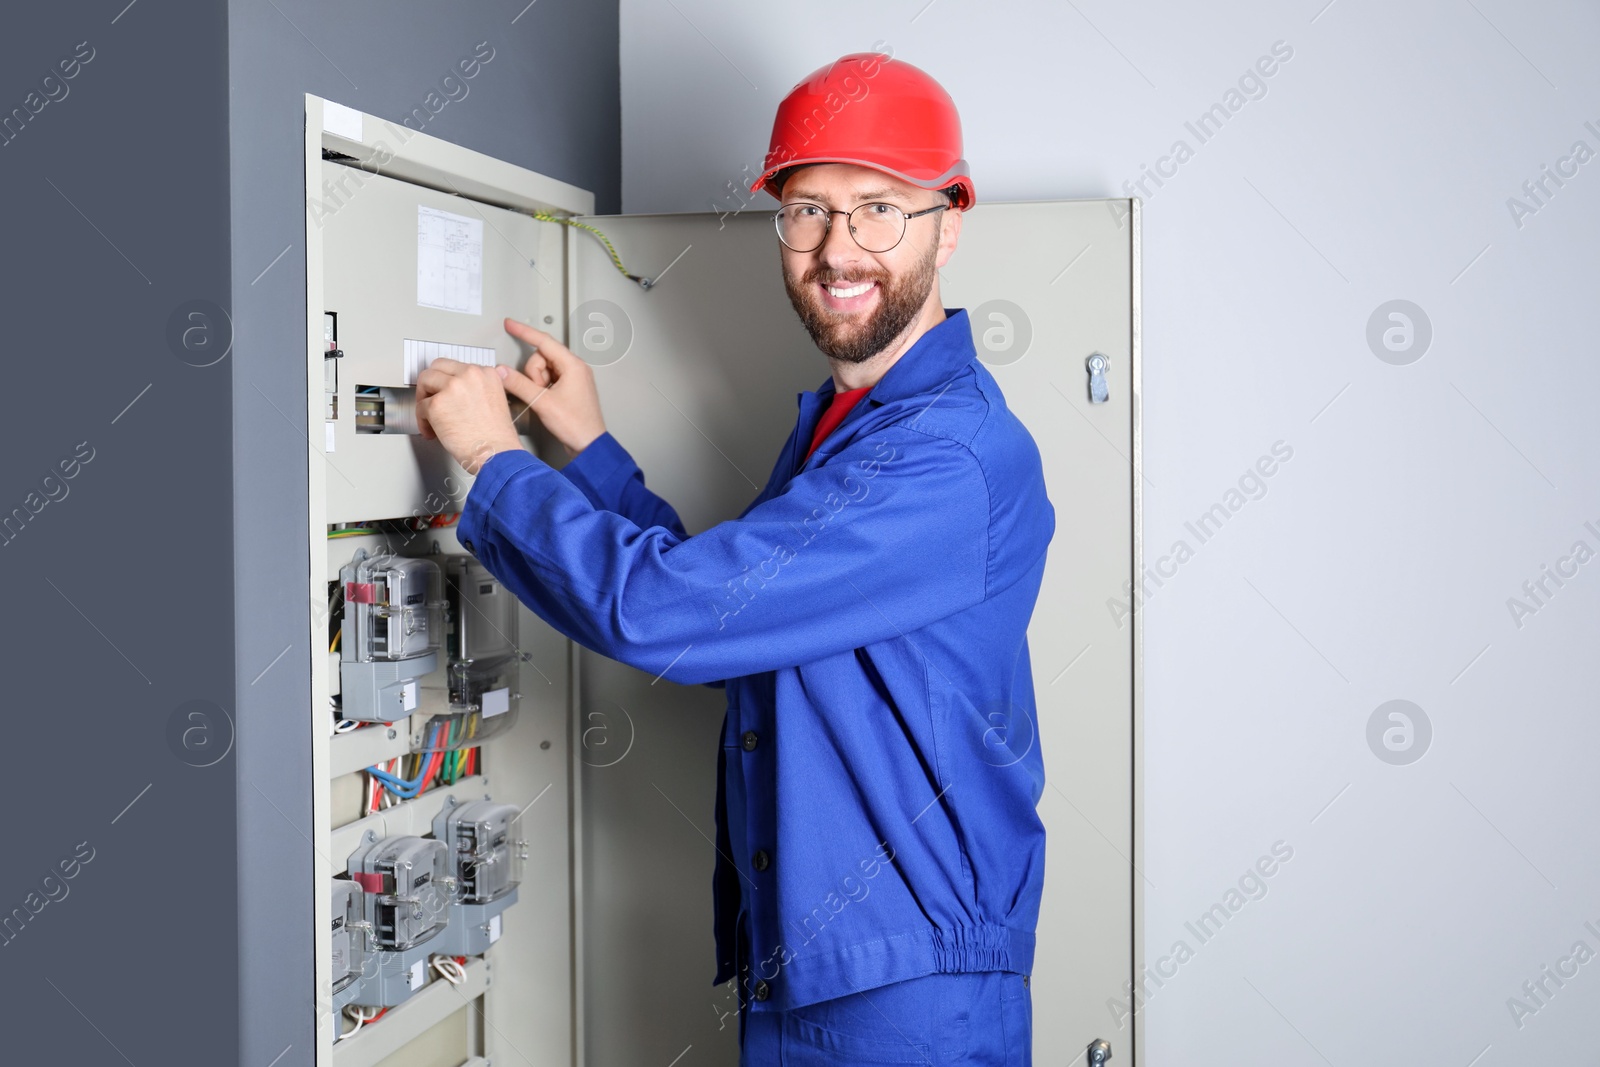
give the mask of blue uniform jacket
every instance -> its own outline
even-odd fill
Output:
[[[800,415],[764,490],[739,517],[689,537],[673,508],[645,488],[640,468],[607,432],[558,472],[528,452],[499,452],[481,468],[459,521],[458,538],[537,615],[586,648],[674,682],[725,687],[727,706],[719,764],[714,902],[718,985],[744,968],[740,996],[755,1012],[795,1007],[938,971],[1031,970],[1044,869],[1045,832],[1036,810],[1044,777],[1026,632],[1055,522],[1035,444],[977,358],[965,309],[946,309],[948,318],[918,338],[803,465],[800,461],[834,385],[798,395]]]

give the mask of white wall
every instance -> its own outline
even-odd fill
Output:
[[[1127,184],[1183,138],[1195,152],[1162,187],[1146,184],[1144,259],[1146,548],[1152,562],[1183,539],[1195,552],[1147,601],[1147,935],[1153,959],[1182,938],[1195,952],[1148,1000],[1148,1064],[1497,1064],[1590,1062],[1600,1044],[1600,960],[1585,963],[1540,1006],[1520,989],[1582,943],[1600,954],[1596,685],[1600,561],[1587,564],[1518,624],[1506,602],[1580,541],[1600,553],[1594,351],[1600,160],[1591,161],[1518,225],[1506,201],[1581,140],[1600,153],[1600,17],[1592,4],[1490,1],[1183,4],[907,2],[801,8],[712,0],[621,0],[624,211],[737,210],[726,183],[761,161],[777,100],[817,65],[880,41],[942,81],[961,108],[979,201],[1129,195]],[[1419,304],[1433,327],[1431,347],[1409,366],[1380,361],[1366,341],[1368,317],[1392,298]],[[1392,698],[1420,705],[1434,730],[1424,758],[1403,767],[1380,761],[1366,740],[1369,717]],[[1185,929],[1281,839],[1294,854],[1207,944]],[[1206,144],[1185,128],[1280,40],[1294,52]],[[1185,529],[1280,440],[1294,453],[1206,544]],[[1510,996],[1539,1010],[1513,1021]]]

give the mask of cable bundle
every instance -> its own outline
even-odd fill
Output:
[[[414,799],[431,786],[448,785],[479,771],[481,748],[469,747],[476,737],[480,716],[475,714],[468,716],[455,716],[429,721],[426,745],[420,751],[367,768],[369,778],[366,813],[370,814],[399,800]],[[402,772],[401,763],[408,764],[408,772]]]

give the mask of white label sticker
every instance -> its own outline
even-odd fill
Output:
[[[493,348],[446,343],[406,338],[402,340],[405,372],[404,385],[414,385],[420,372],[438,358],[447,358],[460,362],[490,367],[496,365],[496,354]]]
[[[355,109],[330,101],[324,101],[323,112],[323,126],[325,131],[357,142],[362,142],[362,114]]]
[[[484,692],[481,699],[481,718],[486,719],[500,714],[509,710],[509,688],[500,688]]]
[[[415,709],[417,705],[417,682],[413,680],[405,682],[402,688],[402,704],[403,710],[409,712]]]
[[[325,453],[333,453],[335,450],[336,434],[336,422],[328,420],[325,424]]]
[[[490,918],[488,925],[488,937],[491,944],[495,943],[501,935],[501,915],[497,914]]]
[[[413,991],[419,988],[425,983],[425,960],[419,960],[413,964],[408,973],[407,978],[408,985]]]
[[[477,315],[482,313],[482,276],[483,222],[481,218],[466,217],[419,205],[417,223],[417,303],[421,306]]]

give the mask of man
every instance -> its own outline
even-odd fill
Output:
[[[724,685],[729,700],[719,764],[715,983],[739,977],[741,1063],[1030,1063],[1031,1001],[1028,984],[1043,875],[1044,831],[1035,809],[1044,783],[1026,635],[1055,524],[1036,446],[976,357],[966,310],[942,308],[937,271],[955,253],[963,211],[974,203],[954,103],[930,76],[900,60],[859,52],[817,71],[781,104],[760,188],[776,194],[782,274],[793,306],[832,368],[831,378],[800,398],[799,419],[765,489],[739,517],[691,537],[604,424],[590,369],[549,334],[507,319],[506,330],[537,348],[521,373],[438,360],[418,378],[419,419],[476,478],[458,526],[459,540],[546,622],[586,647],[675,682]],[[512,426],[506,393],[525,401],[573,457],[559,473],[523,449]]]

